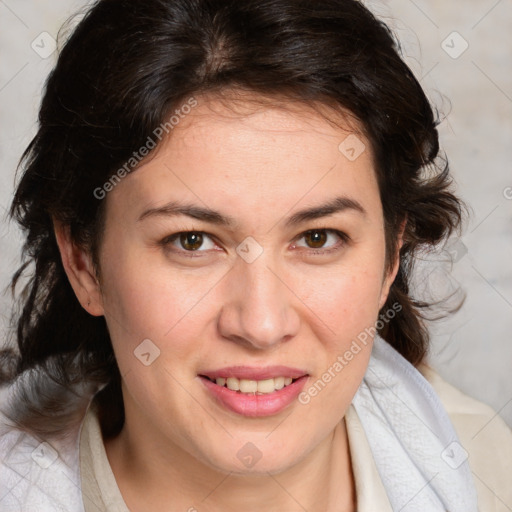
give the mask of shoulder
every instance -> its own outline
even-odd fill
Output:
[[[39,365],[24,371],[8,384],[0,387],[0,511],[5,512],[50,512],[63,511],[68,512],[83,511],[80,480],[79,455],[79,438],[86,410],[99,385],[95,380],[78,381],[72,384],[61,376],[61,363],[56,356]],[[81,363],[75,358],[70,362],[69,373],[77,372],[76,367]]]
[[[78,465],[78,456],[74,433],[65,439],[45,440],[29,433],[10,426],[5,417],[0,414],[0,509],[4,512],[25,512],[29,511],[48,512],[83,512],[80,488]]]
[[[480,510],[484,512],[512,510],[512,431],[498,414],[489,406],[468,396],[447,382],[431,368],[426,365],[420,365],[418,369],[434,388],[451,420],[458,435],[461,444],[460,451],[460,456],[468,459],[477,490]]]

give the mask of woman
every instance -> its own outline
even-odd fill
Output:
[[[33,263],[34,269],[20,296],[16,356],[5,351],[5,429],[1,438],[3,510],[225,511],[238,510],[378,511],[499,510],[512,504],[507,477],[512,457],[510,431],[488,408],[457,392],[421,363],[429,345],[419,303],[409,295],[408,282],[417,249],[436,245],[459,226],[462,206],[450,189],[448,166],[440,160],[436,120],[422,89],[400,57],[390,32],[357,1],[101,0],[94,4],[69,38],[45,87],[38,133],[24,155],[24,170],[10,212],[26,231],[25,264],[13,278],[13,288]]]

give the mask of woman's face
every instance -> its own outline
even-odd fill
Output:
[[[274,108],[247,102],[230,108],[212,98],[198,98],[199,104],[175,126],[154,157],[125,178],[107,195],[106,224],[100,255],[102,304],[122,377],[127,431],[144,437],[147,446],[184,450],[197,460],[226,472],[279,472],[298,462],[330,435],[345,413],[364,375],[372,345],[352,342],[376,321],[393,276],[386,274],[383,214],[370,149],[363,137],[336,127],[307,107]],[[229,377],[231,390],[213,380]]]

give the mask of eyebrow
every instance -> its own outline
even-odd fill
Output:
[[[186,204],[175,201],[172,201],[162,206],[145,210],[138,218],[138,222],[150,217],[159,216],[187,216],[199,220],[217,225],[224,226],[232,229],[238,225],[237,221],[232,217],[224,215],[217,211],[208,208],[190,204]],[[306,221],[321,218],[348,210],[357,212],[366,216],[366,211],[358,201],[350,198],[341,196],[333,199],[323,204],[307,208],[299,211],[290,216],[286,221],[285,226],[289,227],[297,225]]]
[[[301,210],[292,215],[286,222],[285,226],[293,226],[309,220],[312,220],[324,217],[348,210],[356,212],[366,216],[366,211],[358,201],[347,197],[337,197],[324,204]]]

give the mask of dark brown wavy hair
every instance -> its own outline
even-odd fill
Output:
[[[25,231],[24,262],[12,279],[13,294],[19,298],[15,312],[17,351],[3,351],[1,376],[6,383],[18,377],[35,383],[17,393],[20,400],[10,418],[20,426],[45,433],[62,431],[63,423],[80,420],[64,405],[75,399],[85,406],[93,395],[99,407],[101,424],[106,436],[117,435],[124,422],[120,377],[104,317],[91,317],[79,304],[64,272],[51,220],[57,219],[69,227],[73,242],[90,251],[99,270],[97,255],[101,240],[105,201],[98,200],[92,193],[112,176],[186,98],[203,93],[237,88],[261,95],[338,108],[358,119],[372,148],[384,212],[388,263],[396,256],[396,239],[403,221],[407,221],[400,256],[400,267],[383,310],[398,302],[403,309],[379,333],[413,365],[423,360],[429,343],[421,311],[428,305],[414,300],[409,294],[409,278],[417,249],[437,244],[461,224],[461,204],[451,191],[448,164],[439,155],[437,119],[418,81],[400,56],[400,47],[387,26],[356,0],[100,0],[94,3],[68,38],[47,81],[39,113],[39,129],[19,163],[23,171],[9,212]],[[46,381],[37,381],[35,370],[39,368]]]

